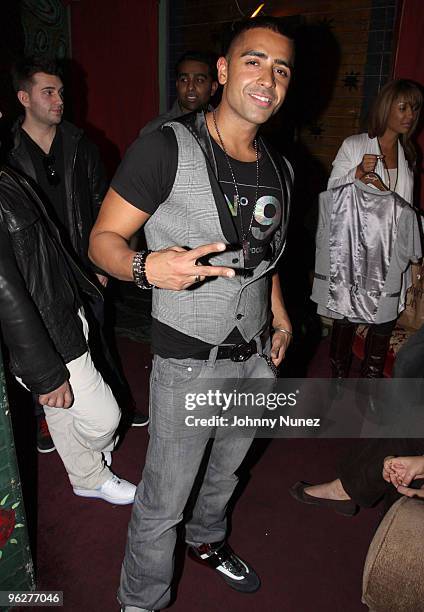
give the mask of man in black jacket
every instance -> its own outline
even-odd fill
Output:
[[[8,160],[11,166],[23,172],[28,178],[33,180],[46,206],[48,215],[59,230],[64,243],[87,275],[105,288],[109,278],[88,259],[88,239],[108,186],[105,171],[96,146],[86,136],[82,130],[62,119],[64,105],[63,98],[64,89],[59,69],[54,62],[38,58],[26,58],[15,66],[13,76],[14,86],[17,96],[25,111],[25,116],[17,121],[13,130],[14,145],[9,154]],[[118,388],[127,385],[116,373],[116,367],[98,329],[93,345],[97,357],[106,368],[109,379],[111,375]],[[91,308],[100,328],[103,328],[104,318],[103,301],[100,294],[91,300]],[[40,435],[45,430],[40,426],[37,445],[41,453],[53,450],[47,436]],[[138,414],[138,425],[144,425],[149,420]]]
[[[17,121],[13,129],[13,147],[9,154],[8,161],[12,167],[20,170],[34,181],[42,195],[49,216],[61,232],[62,236],[86,271],[94,272],[102,285],[107,285],[107,278],[100,269],[93,266],[88,258],[88,239],[108,186],[104,168],[96,146],[87,138],[83,131],[67,121],[62,120],[64,105],[63,99],[64,89],[59,70],[55,63],[37,58],[28,58],[17,64],[13,74],[13,83],[17,96],[25,111],[25,115]]]
[[[93,365],[87,345],[88,328],[79,294],[79,286],[94,296],[98,291],[63,247],[59,233],[47,214],[43,204],[27,180],[20,174],[8,168],[0,169],[0,321],[2,334],[9,351],[11,370],[22,384],[38,397],[39,403],[44,406],[46,417],[53,440],[67,471],[75,494],[85,497],[99,498],[114,504],[132,504],[135,491],[134,485],[115,476],[109,469],[114,434],[120,418],[120,410],[109,388]]]

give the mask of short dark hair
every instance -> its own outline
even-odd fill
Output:
[[[175,66],[175,73],[178,78],[180,66],[183,62],[188,61],[194,61],[206,64],[209,69],[209,73],[213,81],[217,81],[217,72],[216,63],[218,58],[214,53],[206,51],[201,51],[191,50],[186,52],[181,56],[179,58]]]
[[[254,29],[260,28],[270,30],[288,38],[294,42],[295,35],[295,31],[291,23],[283,18],[279,18],[264,16],[260,16],[255,18],[245,18],[232,23],[231,28],[227,31],[223,41],[222,55],[226,56],[234,43],[244,32]]]
[[[56,61],[51,58],[34,56],[32,57],[25,57],[15,63],[12,70],[12,76],[13,86],[16,93],[21,90],[29,91],[27,90],[31,87],[32,78],[35,74],[40,72],[57,76],[62,78],[62,73]]]

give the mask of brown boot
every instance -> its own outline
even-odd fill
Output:
[[[365,345],[365,356],[361,368],[361,378],[382,378],[387,354],[390,344],[391,335],[384,335],[375,333],[370,326],[368,330]]]
[[[330,361],[332,374],[332,378],[345,378],[348,376],[352,358],[352,347],[356,329],[356,324],[350,322],[345,319],[342,320],[334,319],[331,337],[330,352]]]

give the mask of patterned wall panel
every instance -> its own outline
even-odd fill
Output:
[[[43,55],[62,59],[69,56],[69,45],[67,11],[61,0],[22,0],[21,5],[21,16],[25,39],[25,55]]]
[[[0,591],[31,590],[35,589],[34,571],[29,543],[25,513],[20,478],[15,450],[13,433],[8,403],[1,351],[0,352]]]
[[[16,60],[24,55],[40,55],[59,59],[68,58],[70,54],[68,19],[68,10],[65,6],[66,2],[59,0],[1,0],[0,32],[0,90],[2,94],[2,112],[4,117],[0,124],[0,140],[7,144],[11,125],[21,112],[21,107],[18,102],[11,83],[10,72],[13,64]]]

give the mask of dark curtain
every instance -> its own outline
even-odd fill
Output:
[[[408,78],[413,80],[424,86],[424,44],[423,40],[424,26],[424,7],[423,0],[404,0],[401,14],[397,54],[396,57],[394,74],[396,78]],[[424,171],[423,162],[424,140],[423,117],[421,117],[420,128],[417,139],[420,150],[420,175],[421,183],[419,192],[421,195],[420,200],[421,208],[424,208]]]
[[[91,0],[71,3],[71,37],[72,59],[70,68],[73,121],[85,129],[87,133],[100,148],[102,156],[110,174],[113,173],[120,158],[130,143],[134,140],[142,126],[158,113],[158,0]]]

